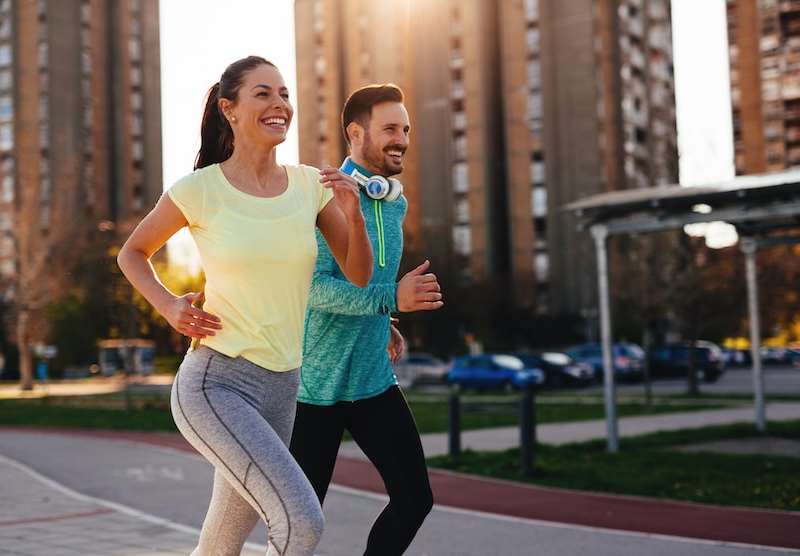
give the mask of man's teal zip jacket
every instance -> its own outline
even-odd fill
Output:
[[[374,255],[374,270],[370,283],[361,289],[348,282],[336,262],[324,237],[317,231],[318,257],[311,287],[305,326],[302,369],[298,398],[300,402],[318,405],[330,405],[342,401],[354,401],[379,395],[397,383],[387,352],[390,313],[397,311],[397,276],[403,249],[402,225],[407,209],[407,201],[404,196],[394,201],[372,200],[361,190],[361,206]],[[366,175],[371,175],[365,169],[359,168]]]

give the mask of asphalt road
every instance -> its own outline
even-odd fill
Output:
[[[79,492],[127,506],[174,522],[200,528],[208,501],[212,472],[210,466],[198,456],[139,443],[47,433],[0,431],[0,454],[21,462],[62,484]],[[670,555],[731,556],[767,554],[796,554],[800,552],[727,545],[701,541],[597,530],[583,527],[539,522],[436,507],[429,517],[407,554],[415,556],[493,556],[510,555],[565,556],[576,555],[611,556]],[[354,556],[362,553],[370,524],[385,503],[384,497],[334,487],[325,503],[326,530],[317,552],[321,556]],[[263,545],[266,533],[260,524],[250,540]],[[0,499],[2,499],[2,478],[0,478]]]

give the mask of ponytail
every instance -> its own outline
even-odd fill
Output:
[[[218,106],[220,83],[216,82],[210,89],[207,96],[201,127],[201,145],[195,161],[194,170],[227,160],[233,152],[233,133],[229,123],[222,114]]]
[[[223,73],[220,80],[209,89],[204,110],[201,127],[201,145],[195,160],[194,169],[198,169],[227,160],[233,154],[234,146],[234,138],[233,131],[228,121],[221,112],[218,103],[219,99],[225,98],[235,102],[246,73],[263,64],[275,67],[272,63],[259,56],[248,56],[229,65]]]

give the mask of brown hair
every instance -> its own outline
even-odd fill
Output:
[[[402,90],[396,85],[389,83],[385,84],[375,84],[362,87],[353,92],[346,101],[343,109],[341,119],[343,135],[348,145],[350,145],[350,139],[347,132],[348,125],[355,121],[366,129],[370,121],[373,106],[383,102],[403,102],[404,98]]]
[[[233,152],[234,146],[233,132],[228,121],[221,112],[218,105],[219,99],[224,98],[235,101],[245,76],[250,71],[261,65],[268,65],[277,68],[274,64],[259,56],[248,56],[232,63],[224,71],[219,82],[215,83],[208,91],[201,125],[201,145],[195,160],[194,169],[201,168],[227,160]]]

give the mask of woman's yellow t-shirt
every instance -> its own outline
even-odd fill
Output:
[[[317,254],[315,231],[317,215],[332,197],[332,192],[320,184],[318,170],[308,166],[286,166],[288,185],[286,191],[275,197],[267,198],[250,195],[236,188],[226,179],[218,163],[196,171],[180,180],[166,192],[184,215],[198,248],[206,278],[204,310],[219,317],[224,328],[199,342],[230,357],[240,356],[269,370],[286,371],[300,367],[302,360],[302,330],[309,292]]]

